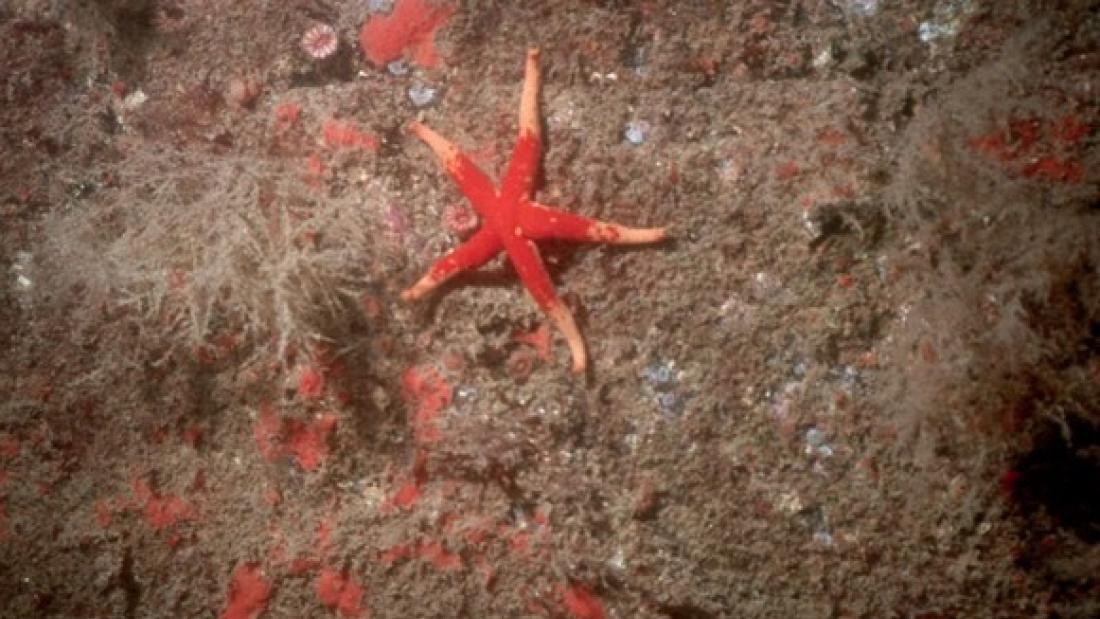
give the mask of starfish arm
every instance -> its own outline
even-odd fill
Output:
[[[553,238],[581,242],[599,242],[613,244],[641,244],[657,242],[664,239],[666,235],[665,228],[633,228],[585,217],[534,202],[523,201],[520,205],[516,220],[520,235],[525,238],[537,240]]]
[[[532,194],[537,174],[542,145],[540,124],[538,112],[538,99],[540,76],[538,61],[540,51],[536,48],[529,48],[527,55],[525,69],[525,78],[520,102],[518,135],[511,159],[503,181],[501,194],[506,200],[515,199],[529,199]]]
[[[570,311],[558,298],[553,284],[532,241],[513,237],[504,246],[518,275],[533,299],[555,324],[562,333],[571,351],[574,372],[583,372],[587,364],[586,352],[583,339]]]
[[[437,261],[431,268],[416,284],[402,292],[401,297],[407,301],[419,299],[461,271],[479,267],[496,255],[503,248],[499,238],[491,229],[483,227],[468,240]]]
[[[485,218],[487,209],[491,209],[496,200],[496,191],[491,181],[486,174],[452,143],[424,124],[414,121],[409,126],[409,131],[424,142],[431,148],[446,170],[479,214]]]
[[[582,336],[569,309],[561,302],[545,311],[549,317],[563,334],[570,349],[573,361],[572,370],[576,373],[582,373],[586,370],[587,360],[585,346]]]

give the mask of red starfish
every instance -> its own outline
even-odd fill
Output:
[[[528,50],[519,113],[519,133],[512,157],[499,190],[468,156],[443,137],[418,121],[410,124],[410,131],[426,143],[435,153],[484,222],[481,228],[467,241],[437,261],[425,276],[401,294],[404,300],[418,299],[463,270],[478,268],[504,249],[530,295],[564,335],[571,351],[574,371],[583,372],[587,364],[583,340],[570,311],[560,300],[542,262],[534,241],[549,238],[583,242],[599,242],[621,244],[638,244],[659,241],[665,237],[665,228],[638,229],[586,218],[537,203],[532,198],[542,146],[538,110],[539,69],[538,65],[539,51],[533,48]]]

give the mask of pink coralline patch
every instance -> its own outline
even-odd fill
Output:
[[[311,366],[304,366],[299,370],[298,377],[298,395],[304,399],[319,399],[324,392],[325,382],[324,375],[315,368]]]
[[[776,167],[776,178],[781,181],[791,180],[801,172],[800,168],[796,162],[792,161],[788,161]]]
[[[324,179],[326,168],[323,161],[319,155],[315,153],[309,156],[306,161],[306,171],[303,178],[307,185],[316,188],[320,187]]]
[[[829,127],[819,132],[817,138],[820,143],[829,146],[836,147],[842,145],[847,141],[847,137],[845,133],[833,127]]]
[[[171,527],[181,522],[196,519],[197,515],[192,505],[176,495],[156,495],[145,480],[135,479],[132,484],[133,493],[139,504],[143,504],[143,510],[146,523],[152,530],[159,531]]]
[[[1091,127],[1086,123],[1080,120],[1077,116],[1070,114],[1063,117],[1056,122],[1053,128],[1053,132],[1056,139],[1067,144],[1075,144],[1091,132]]]
[[[434,37],[437,30],[445,25],[457,8],[450,4],[434,4],[426,0],[397,0],[391,15],[374,15],[363,24],[359,39],[361,48],[367,59],[379,68],[402,57],[407,51],[411,53],[413,63],[426,67],[435,67],[440,60],[434,46]]]
[[[559,590],[562,604],[570,614],[578,619],[604,619],[606,615],[602,604],[585,586],[578,584],[572,584],[567,586],[560,586]]]
[[[246,563],[239,566],[234,570],[228,591],[226,606],[221,615],[221,619],[255,619],[265,610],[272,591],[272,586],[264,579],[260,570],[256,564]]]
[[[509,549],[514,556],[535,559],[548,559],[550,550],[549,542],[551,530],[548,519],[541,513],[536,513],[533,519],[535,526],[521,528],[513,525],[500,525],[497,532],[500,539],[506,541]]]
[[[180,436],[183,442],[195,449],[199,448],[202,442],[203,428],[196,424],[190,424],[180,432]]]
[[[396,493],[391,498],[387,499],[384,510],[388,512],[398,509],[406,509],[415,504],[422,494],[421,488],[427,480],[426,462],[427,458],[427,453],[422,450],[417,452],[411,473],[408,478],[401,485]]]
[[[298,464],[304,471],[316,471],[329,453],[328,443],[329,437],[337,424],[337,417],[330,413],[323,414],[309,422],[291,419],[281,419],[270,405],[264,405],[261,409],[259,418],[253,427],[253,434],[259,451],[266,460],[273,462],[286,455],[294,456]]]
[[[1083,166],[1077,161],[1068,160],[1053,156],[1044,156],[1024,166],[1021,170],[1021,174],[1027,177],[1050,181],[1072,183],[1080,182],[1084,174]]]
[[[429,542],[421,543],[416,554],[421,558],[429,562],[440,571],[445,571],[462,569],[463,565],[461,558],[456,554],[449,551],[444,547],[442,542],[438,540]]]
[[[989,156],[1003,162],[1010,161],[1016,157],[1013,149],[1009,148],[1008,142],[1001,132],[997,131],[971,138],[968,142],[972,148]]]
[[[421,486],[418,480],[414,479],[410,479],[405,481],[394,495],[388,502],[389,509],[406,509],[412,506],[421,497]]]
[[[402,543],[391,547],[383,551],[379,554],[378,561],[382,566],[390,566],[400,560],[411,557],[415,548],[415,543]]]
[[[1079,141],[1091,132],[1091,127],[1072,114],[1048,122],[1038,118],[1010,119],[1005,128],[969,138],[969,144],[974,150],[999,163],[1009,170],[1025,177],[1053,182],[1078,183],[1084,179],[1084,169],[1081,163],[1069,156]]]
[[[101,528],[105,529],[109,527],[113,520],[112,502],[107,499],[100,499],[95,502],[94,507],[94,515],[97,525]]]
[[[335,516],[331,515],[322,519],[318,524],[315,539],[316,547],[319,553],[325,554],[330,546],[332,534],[335,528]]]
[[[291,102],[287,102],[277,105],[274,110],[275,122],[275,128],[277,132],[284,132],[297,125],[300,119],[302,109],[299,104]]]
[[[18,456],[21,450],[21,445],[18,438],[10,434],[4,433],[6,434],[0,434],[0,458],[5,459],[12,459]]]
[[[452,395],[451,387],[434,367],[410,367],[402,376],[402,386],[406,399],[414,405],[411,421],[416,442],[421,445],[437,442],[440,438],[440,431],[434,423],[440,412],[451,403]]]
[[[526,555],[530,553],[531,549],[531,535],[529,532],[521,531],[513,534],[508,541],[511,551],[520,555]]]
[[[375,135],[361,130],[353,122],[330,119],[325,121],[322,127],[322,134],[325,145],[331,148],[337,148],[360,149],[375,152],[379,147],[379,140]]]
[[[286,448],[291,455],[295,456],[299,466],[304,470],[312,472],[318,469],[321,463],[328,455],[328,437],[337,425],[337,418],[331,414],[325,414],[309,423],[293,420],[287,420],[287,431]]]
[[[404,398],[413,407],[409,416],[416,448],[414,463],[410,475],[401,485],[394,495],[387,500],[384,507],[386,511],[409,508],[420,498],[423,486],[429,477],[426,467],[428,446],[441,438],[440,430],[436,425],[436,420],[440,412],[452,402],[452,389],[438,370],[431,366],[413,366],[404,372],[401,379]]]
[[[833,185],[830,192],[834,197],[846,199],[853,199],[856,195],[856,188],[848,183]]]
[[[303,575],[317,568],[321,564],[317,559],[306,556],[299,556],[292,561],[288,569],[292,575]]]
[[[1041,125],[1037,119],[1013,119],[1008,124],[1007,130],[999,130],[975,137],[970,140],[972,148],[1004,163],[1010,162],[1031,151],[1035,144],[1039,141]]]
[[[315,587],[318,600],[325,606],[336,610],[342,617],[351,618],[365,617],[366,612],[361,606],[364,593],[363,587],[353,578],[347,574],[325,566],[318,576]]]
[[[423,540],[406,542],[393,546],[381,552],[377,561],[384,566],[389,566],[401,560],[412,559],[420,559],[432,564],[437,570],[444,571],[459,570],[465,567],[460,556],[446,549],[442,541],[438,540]]]
[[[162,497],[154,497],[145,506],[145,518],[148,525],[156,530],[164,529],[182,521],[195,519],[195,512],[191,505],[179,497],[174,495]]]

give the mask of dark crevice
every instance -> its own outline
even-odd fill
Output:
[[[1052,518],[1057,525],[1073,532],[1086,543],[1100,543],[1100,424],[1083,416],[1070,415],[1063,421],[1051,421],[1043,425],[1037,432],[1032,449],[1021,456],[1013,468],[1015,477],[1011,490],[1012,498],[1025,514],[1031,516],[1044,512]],[[1100,418],[1092,414],[1091,419]]]

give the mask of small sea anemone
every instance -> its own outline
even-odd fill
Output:
[[[444,212],[443,219],[445,227],[459,237],[464,239],[469,237],[477,228],[479,224],[479,219],[475,212],[464,204],[460,203],[456,203],[449,206]]]
[[[227,89],[227,99],[233,104],[241,108],[247,108],[251,107],[262,93],[263,89],[263,82],[257,75],[248,75],[247,76],[237,77],[230,80]]]
[[[304,52],[312,58],[316,60],[322,60],[334,54],[338,45],[338,38],[336,32],[332,26],[325,24],[317,24],[306,31],[301,40],[301,47]]]

